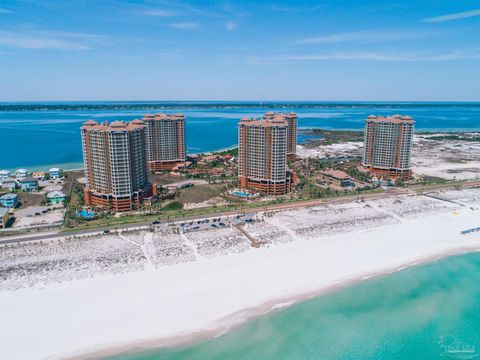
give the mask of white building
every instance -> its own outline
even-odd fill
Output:
[[[59,168],[53,168],[49,169],[49,177],[52,179],[58,179],[62,177],[62,170]]]
[[[18,169],[15,174],[16,179],[19,180],[24,179],[29,177],[30,173],[27,169]]]
[[[10,177],[10,172],[7,170],[0,170],[0,181],[4,179],[6,179]]]

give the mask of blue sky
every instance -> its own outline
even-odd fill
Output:
[[[480,101],[480,1],[411,0],[273,1],[179,1],[147,0],[143,1],[95,0],[0,0],[0,101],[73,100],[355,100]]]

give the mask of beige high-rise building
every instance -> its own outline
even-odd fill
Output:
[[[415,121],[409,116],[395,115],[388,117],[370,115],[366,120],[364,136],[364,151],[362,164],[371,171],[371,173],[377,177],[396,179],[410,179],[412,175],[411,166],[411,155],[413,140]]]
[[[81,129],[81,134],[86,186],[84,193],[85,197],[85,204],[92,206],[100,206],[108,208],[114,211],[128,211],[138,207],[146,196],[150,195],[151,187],[148,181],[145,148],[145,124],[140,120],[135,120],[129,123],[118,121],[102,124],[91,120],[84,123]]]
[[[295,160],[296,156],[297,138],[298,124],[297,126],[298,121],[298,117],[296,113],[284,113],[266,112],[263,118],[265,120],[282,119],[286,121],[288,125],[287,138],[287,160]]]
[[[238,157],[239,175],[239,186],[242,188],[251,188],[266,194],[275,195],[279,195],[291,192],[296,182],[296,175],[287,170],[288,128],[288,122],[282,118],[276,118],[265,120],[261,120],[242,118],[239,124],[239,152]]]
[[[146,126],[146,148],[148,168],[152,171],[156,171],[171,170],[179,164],[183,164],[186,160],[185,122],[185,116],[181,114],[172,115],[162,114],[156,114],[154,115],[146,115],[142,118]]]

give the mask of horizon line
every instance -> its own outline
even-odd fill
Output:
[[[0,100],[0,105],[11,104],[37,104],[60,103],[78,103],[82,104],[93,103],[144,103],[200,103],[198,102],[207,103],[276,103],[274,102],[281,103],[480,103],[480,100],[287,100],[283,99],[265,100],[252,99],[246,100],[190,100],[154,100],[150,99],[140,100],[130,100],[122,99],[120,100],[6,100],[8,101]]]

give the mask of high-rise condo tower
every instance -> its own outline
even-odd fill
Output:
[[[239,152],[238,156],[239,172],[239,186],[242,188],[251,188],[266,194],[275,195],[281,195],[291,191],[296,181],[296,177],[294,173],[289,172],[287,168],[288,130],[288,124],[286,120],[282,118],[278,118],[267,120],[260,120],[244,118],[239,122]]]
[[[172,115],[162,114],[146,115],[142,118],[146,126],[146,145],[147,161],[149,169],[153,172],[167,170],[171,170],[178,165],[184,163],[186,160],[185,122],[185,116],[181,114]]]
[[[296,156],[297,136],[297,127],[298,117],[296,113],[284,113],[266,112],[264,116],[264,120],[283,119],[287,122],[288,126],[287,135],[287,160],[295,160]]]
[[[129,123],[118,121],[102,124],[89,120],[82,125],[81,131],[86,187],[84,192],[86,205],[104,207],[116,211],[128,211],[138,207],[144,198],[150,194],[151,187],[148,180],[145,147],[145,124],[140,120],[135,120]]]
[[[415,122],[410,116],[394,115],[390,117],[375,116],[371,115],[366,120],[364,136],[364,143],[363,166],[369,169],[376,177],[406,180],[412,178],[411,163],[411,155]]]

